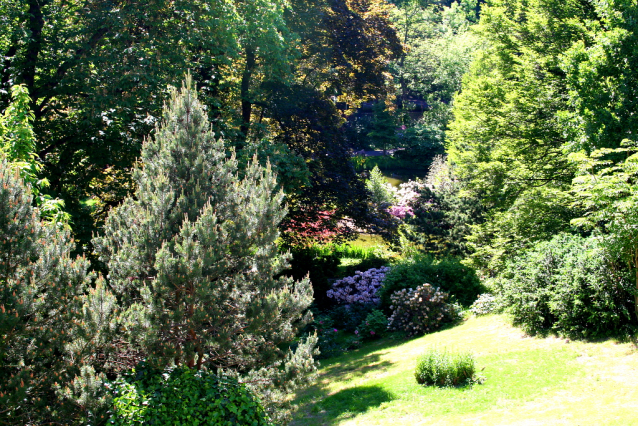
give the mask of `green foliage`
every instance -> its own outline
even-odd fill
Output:
[[[312,329],[318,336],[318,345],[319,352],[318,359],[326,359],[338,356],[347,351],[361,346],[362,340],[352,324],[355,320],[343,316],[343,311],[337,308],[324,314],[318,315],[312,325]],[[357,307],[354,307],[354,318],[361,320],[361,314],[371,311],[368,309],[363,310]]]
[[[472,384],[474,379],[476,369],[473,355],[468,352],[451,352],[445,349],[430,349],[418,358],[415,370],[415,376],[417,383],[424,385],[449,386],[459,386]]]
[[[549,187],[540,187],[522,191],[507,210],[494,209],[485,214],[480,223],[472,226],[471,234],[467,236],[467,244],[472,251],[466,262],[478,270],[482,270],[486,275],[495,276],[503,267],[506,260],[532,246],[537,242],[551,239],[554,235],[575,228],[569,222],[583,212],[576,206],[574,195],[570,192]]]
[[[377,206],[388,206],[394,203],[396,199],[394,188],[387,182],[380,169],[376,165],[370,172],[370,178],[366,182],[366,187],[370,193],[370,200]]]
[[[403,43],[409,47],[399,59],[393,63],[392,67],[398,87],[397,101],[400,109],[406,111],[402,118],[406,128],[401,132],[400,142],[407,149],[401,152],[401,156],[418,160],[423,163],[428,164],[434,156],[443,153],[447,126],[450,120],[454,94],[460,90],[463,75],[468,71],[475,52],[482,46],[478,38],[471,28],[476,22],[476,2],[471,0],[442,5],[435,2],[405,1],[394,11],[392,18]],[[410,111],[415,97],[427,103],[427,108],[421,119],[415,122],[411,117]]]
[[[407,238],[421,245],[426,252],[438,255],[462,256],[467,254],[468,250],[466,238],[471,232],[471,227],[483,220],[483,209],[479,198],[463,190],[462,185],[454,174],[454,170],[445,157],[441,156],[435,156],[431,164],[427,177],[423,180],[417,180],[413,186],[417,196],[408,203],[415,215],[406,219],[408,227]]]
[[[387,333],[388,325],[388,318],[384,315],[382,311],[375,309],[367,315],[364,321],[359,325],[358,330],[360,336],[364,339],[374,339],[382,337]]]
[[[398,154],[394,156],[386,155],[384,156],[372,156],[364,157],[358,156],[352,157],[351,161],[356,171],[360,172],[366,170],[371,170],[376,167],[385,170],[395,170],[418,171],[427,170],[427,166],[425,166],[421,163],[399,158]]]
[[[634,143],[625,139],[623,148],[596,150],[589,156],[583,153],[573,154],[569,157],[579,166],[579,174],[573,181],[574,192],[586,215],[572,221],[576,225],[590,229],[599,229],[602,234],[601,242],[610,252],[624,260],[636,272],[635,283],[638,290],[638,155]],[[638,314],[638,292],[636,297],[636,311]]]
[[[437,259],[430,255],[418,254],[400,261],[393,265],[386,277],[383,285],[379,291],[382,306],[386,308],[391,305],[391,297],[394,292],[405,289],[412,288],[428,283],[448,293],[457,301],[465,306],[471,305],[479,294],[486,291],[472,268],[465,266],[456,258],[447,258]]]
[[[30,187],[40,212],[41,217],[58,223],[67,223],[71,217],[63,210],[64,204],[63,200],[55,199],[41,191],[49,186],[49,181],[38,177],[43,167],[42,163],[36,153],[36,139],[33,128],[34,115],[30,107],[31,99],[25,85],[16,85],[11,87],[11,102],[0,118],[0,154],[4,154],[14,167],[20,170],[21,177]]]
[[[312,287],[307,279],[297,282],[285,277],[275,278],[287,265],[289,254],[279,254],[277,226],[286,213],[281,204],[283,195],[270,168],[263,168],[253,160],[240,175],[234,155],[227,157],[224,143],[211,131],[207,116],[189,76],[186,82],[180,91],[174,90],[161,123],[143,146],[141,162],[132,172],[137,188],[134,195],[126,198],[123,204],[109,214],[103,235],[93,240],[109,270],[109,285],[117,295],[122,307],[127,345],[121,345],[119,354],[142,353],[149,363],[161,368],[173,364],[199,368],[223,369],[244,375],[259,374],[259,395],[277,396],[278,400],[262,399],[270,416],[275,414],[274,406],[286,404],[286,394],[315,369],[311,353],[317,338],[311,336],[299,344],[295,353],[284,351],[300,329],[312,319],[306,311],[312,301]]]
[[[434,331],[443,325],[456,319],[457,314],[452,306],[447,303],[449,295],[436,288],[429,284],[424,284],[415,288],[398,290],[393,293],[390,298],[392,304],[390,307],[392,314],[388,319],[388,329],[393,330],[403,331],[409,336],[421,335]]]
[[[321,309],[327,308],[330,302],[326,296],[326,292],[330,289],[329,279],[334,278],[337,274],[339,264],[340,260],[336,253],[326,250],[318,250],[314,247],[310,248],[294,248],[292,251],[292,258],[290,262],[290,268],[282,272],[282,275],[290,276],[296,280],[300,280],[309,277],[313,290],[315,306]]]
[[[396,129],[397,123],[395,118],[384,102],[376,102],[373,108],[373,116],[370,131],[367,135],[367,145],[373,149],[380,149],[384,151],[396,147],[397,141]]]
[[[143,424],[236,425],[268,425],[264,409],[245,386],[230,378],[221,377],[209,371],[198,371],[185,367],[170,368],[164,371],[151,369],[146,366],[140,366],[113,383],[114,389],[113,414],[109,420],[109,424],[124,426]]]
[[[633,291],[628,271],[620,266],[604,247],[599,237],[584,238],[576,235],[559,234],[550,241],[538,243],[509,262],[499,281],[499,295],[509,307],[514,317],[515,324],[520,325],[530,334],[545,334],[549,332],[577,338],[591,338],[628,335],[635,330],[636,322],[632,313]]]
[[[89,262],[84,258],[74,258],[70,255],[73,245],[68,230],[54,223],[40,221],[38,208],[32,206],[32,193],[19,176],[18,172],[0,154],[0,315],[0,406],[0,423],[21,425],[31,423],[42,424],[50,422],[73,423],[83,417],[91,417],[100,402],[97,397],[93,406],[83,406],[65,395],[61,390],[79,376],[88,376],[85,367],[99,366],[97,354],[103,353],[104,343],[99,333],[109,326],[110,308],[108,302],[99,308],[93,304],[93,294],[104,292],[104,286],[100,277],[91,293],[85,294],[94,276],[88,272]]]

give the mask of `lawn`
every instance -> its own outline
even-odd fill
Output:
[[[293,425],[500,425],[638,425],[638,351],[634,343],[618,343],[612,340],[593,343],[569,341],[557,338],[532,338],[510,325],[507,317],[498,315],[468,319],[461,325],[409,341],[383,340],[369,344],[360,349],[323,362],[315,385],[299,393],[296,399],[300,406]],[[485,383],[466,388],[434,388],[417,385],[413,375],[416,358],[426,348],[431,346],[473,350],[480,374],[486,378]]]

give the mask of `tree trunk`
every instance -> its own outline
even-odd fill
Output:
[[[245,48],[246,63],[242,78],[241,85],[242,119],[242,123],[240,127],[242,146],[246,141],[250,127],[250,123],[252,112],[252,102],[249,96],[250,85],[252,74],[256,64],[255,51],[251,46]]]

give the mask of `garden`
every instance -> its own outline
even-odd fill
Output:
[[[528,0],[208,0],[194,1],[0,0],[0,397],[0,425],[388,425],[392,424],[491,425],[636,425],[638,391],[638,129],[638,7],[634,1]]]

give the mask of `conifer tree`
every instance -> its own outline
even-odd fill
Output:
[[[276,243],[279,236],[277,226],[286,213],[281,205],[283,193],[277,190],[276,178],[269,166],[264,170],[255,159],[240,173],[233,152],[228,156],[222,140],[216,138],[209,125],[206,113],[188,76],[181,91],[174,90],[169,103],[164,109],[163,120],[143,145],[141,163],[133,173],[138,190],[108,216],[102,236],[93,240],[109,270],[108,282],[121,303],[127,323],[129,348],[143,353],[147,362],[160,367],[174,364],[197,368],[220,369],[243,376],[258,376],[262,387],[261,399],[283,399],[283,394],[274,391],[271,386],[287,387],[315,369],[312,354],[316,339],[312,338],[300,344],[296,353],[286,353],[280,348],[294,339],[297,330],[311,319],[304,313],[312,301],[312,290],[308,279],[296,283],[287,278],[273,278],[287,266],[288,255],[280,254]]]
[[[32,206],[33,198],[31,188],[19,177],[19,169],[0,154],[0,424],[38,424],[71,423],[88,414],[70,398],[66,398],[62,389],[80,375],[83,367],[85,376],[97,377],[90,360],[99,351],[93,331],[101,328],[103,324],[98,317],[104,310],[90,305],[95,298],[85,294],[93,277],[88,272],[89,261],[84,258],[71,259],[70,253],[74,245],[69,236],[69,231],[59,224],[41,221],[39,209]],[[104,287],[99,284],[91,294],[105,296]],[[88,396],[87,391],[79,386],[78,393]],[[87,311],[91,312],[91,319],[84,316]]]

